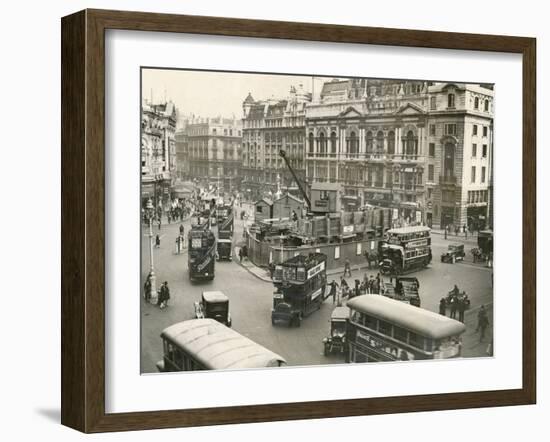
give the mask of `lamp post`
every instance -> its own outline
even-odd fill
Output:
[[[153,230],[152,226],[155,215],[155,207],[154,207],[151,199],[149,198],[147,202],[146,208],[146,212],[149,223],[149,232],[150,258],[150,288],[151,292],[150,297],[150,304],[157,304],[156,277],[154,271],[153,243]]]

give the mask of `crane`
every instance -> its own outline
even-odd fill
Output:
[[[311,202],[304,189],[301,183],[290,164],[288,159],[286,155],[286,151],[282,149],[279,152],[280,156],[282,157],[291,173],[308,207],[309,211],[310,213],[312,209],[311,205]]]

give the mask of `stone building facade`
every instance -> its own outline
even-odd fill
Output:
[[[176,158],[177,177],[182,180],[188,178],[190,174],[189,151],[188,144],[187,129],[186,124],[177,130],[175,134]]]
[[[302,85],[297,88],[291,87],[288,98],[257,101],[249,94],[243,102],[243,153],[242,160],[243,188],[249,198],[258,199],[264,196],[274,195],[278,190],[287,191],[299,195],[298,188],[279,153],[281,149],[286,151],[288,160],[300,180],[305,180],[305,107],[311,100],[311,94],[304,92]]]
[[[491,222],[492,200],[493,126],[494,95],[493,90],[485,86],[465,84],[448,84],[442,83],[429,86],[430,102],[429,106],[428,141],[429,154],[427,159],[428,179],[428,206],[427,217],[433,224],[442,228],[448,225],[455,227],[467,225],[471,228],[478,229],[488,227]]]
[[[189,165],[189,178],[198,180],[204,185],[211,184],[226,192],[231,192],[240,186],[241,174],[241,158],[242,124],[241,119],[216,117],[217,118],[192,118],[186,123],[187,149],[187,157]]]
[[[493,92],[489,87],[476,85],[433,83],[418,81],[353,79],[327,81],[322,88],[319,101],[306,107],[306,175],[309,182],[330,182],[342,184],[342,200],[354,202],[348,209],[369,204],[394,208],[393,215],[396,222],[422,222],[437,228],[449,225],[478,224],[488,217],[491,181]]]
[[[141,116],[141,190],[143,203],[150,198],[157,204],[164,202],[171,198],[171,193],[176,175],[176,158],[175,139],[177,112],[174,103],[170,102],[155,104],[148,102],[143,102]]]

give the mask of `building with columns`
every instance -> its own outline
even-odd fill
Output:
[[[141,168],[142,198],[143,202],[150,198],[157,204],[169,199],[176,176],[176,161],[175,138],[177,111],[173,102],[155,104],[145,101],[142,103],[141,122]]]
[[[201,181],[203,185],[210,184],[215,185],[221,190],[231,192],[239,186],[241,178],[241,157],[242,123],[240,119],[219,117],[213,118],[193,117],[187,121],[185,132],[187,139],[187,154],[189,173],[189,178]]]
[[[307,177],[310,182],[336,182],[343,185],[343,198],[355,199],[355,207],[371,204],[396,208],[403,218],[416,218],[416,211],[422,212],[425,202],[425,184],[424,180],[427,113],[426,114],[428,84],[424,82],[381,80],[351,79],[329,81],[324,84],[319,101],[308,106],[306,111],[307,161]]]
[[[308,182],[334,182],[343,185],[342,198],[351,202],[349,209],[369,204],[394,208],[393,215],[397,222],[423,222],[435,227],[467,224],[488,216],[490,169],[492,150],[492,107],[493,91],[488,87],[476,85],[430,83],[421,81],[350,79],[325,82],[318,101],[306,107],[306,174]],[[479,132],[472,134],[477,123]]]
[[[298,188],[279,153],[281,149],[285,150],[290,163],[300,180],[305,180],[305,107],[311,100],[311,94],[303,91],[303,86],[299,84],[299,88],[291,87],[288,98],[282,99],[272,99],[260,101],[255,101],[250,92],[243,103],[243,153],[242,160],[243,188],[249,198],[258,199],[271,192],[273,196],[277,190],[290,191],[298,195]]]

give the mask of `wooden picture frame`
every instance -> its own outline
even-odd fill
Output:
[[[532,38],[332,25],[98,10],[86,10],[62,18],[62,367],[62,424],[86,432],[97,432],[317,418],[530,404],[536,401],[536,70],[536,40]],[[110,414],[105,413],[105,76],[105,33],[107,29],[154,31],[281,39],[500,52],[521,54],[523,67],[523,317],[523,381],[521,389],[505,390],[290,403],[279,404]]]

